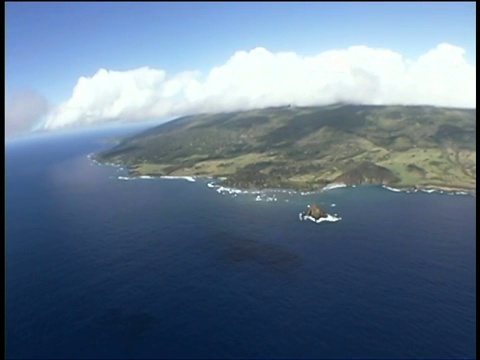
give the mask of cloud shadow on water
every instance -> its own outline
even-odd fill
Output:
[[[274,273],[291,273],[303,265],[304,261],[297,253],[279,244],[265,243],[252,237],[242,237],[227,233],[219,233],[214,236],[214,241],[221,243],[220,259],[226,263],[233,265],[248,263],[253,264]]]

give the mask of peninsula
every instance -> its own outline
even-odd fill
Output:
[[[287,188],[306,191],[316,190],[330,184],[381,184],[399,188],[430,188],[475,192],[476,188],[476,109],[439,108],[428,106],[376,106],[337,104],[323,107],[281,107],[216,114],[204,114],[182,117],[122,140],[111,149],[95,154],[95,159],[100,162],[126,166],[130,176],[199,176],[224,178],[222,185],[240,188]]]

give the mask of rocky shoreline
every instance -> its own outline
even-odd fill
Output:
[[[310,186],[306,187],[272,187],[267,186],[257,187],[253,186],[249,187],[242,187],[228,184],[228,178],[202,175],[168,175],[144,173],[134,169],[117,164],[111,163],[104,163],[100,162],[94,158],[94,154],[89,154],[87,157],[95,163],[111,166],[124,167],[128,175],[119,177],[123,180],[144,179],[184,179],[192,182],[196,179],[216,179],[216,185],[226,189],[230,189],[245,192],[278,191],[288,191],[299,192],[303,194],[322,192],[344,187],[353,187],[365,185],[375,185],[380,186],[390,191],[397,192],[413,193],[417,192],[434,193],[443,193],[459,195],[471,195],[476,197],[476,188],[465,188],[448,185],[441,185],[437,184],[433,185],[411,186],[395,185],[387,185],[383,183],[358,183],[332,182],[320,187],[315,188]]]

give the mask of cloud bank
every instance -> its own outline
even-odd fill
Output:
[[[5,113],[5,132],[7,137],[21,134],[30,131],[39,122],[42,117],[48,113],[49,105],[47,101],[43,96],[32,90],[28,90],[14,95],[10,101],[6,104]]]
[[[164,70],[145,67],[126,71],[116,71],[101,69],[91,77],[80,77],[69,100],[53,109],[47,117],[45,128],[52,129],[76,125],[112,121],[135,121],[170,118],[194,113],[231,111],[292,104],[299,106],[322,105],[340,102],[371,104],[427,105],[476,108],[476,66],[467,63],[464,49],[453,45],[443,43],[414,60],[407,59],[400,54],[388,49],[377,49],[364,46],[353,46],[347,49],[326,51],[315,56],[305,57],[292,52],[273,53],[261,47],[248,51],[237,51],[224,65],[213,68],[206,76],[194,71],[184,72],[169,77]]]

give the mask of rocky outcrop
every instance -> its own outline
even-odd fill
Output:
[[[304,216],[308,216],[312,217],[316,220],[320,219],[321,218],[326,218],[328,215],[326,211],[321,208],[317,205],[313,204],[315,205],[311,205],[307,211],[307,212],[304,213]]]

